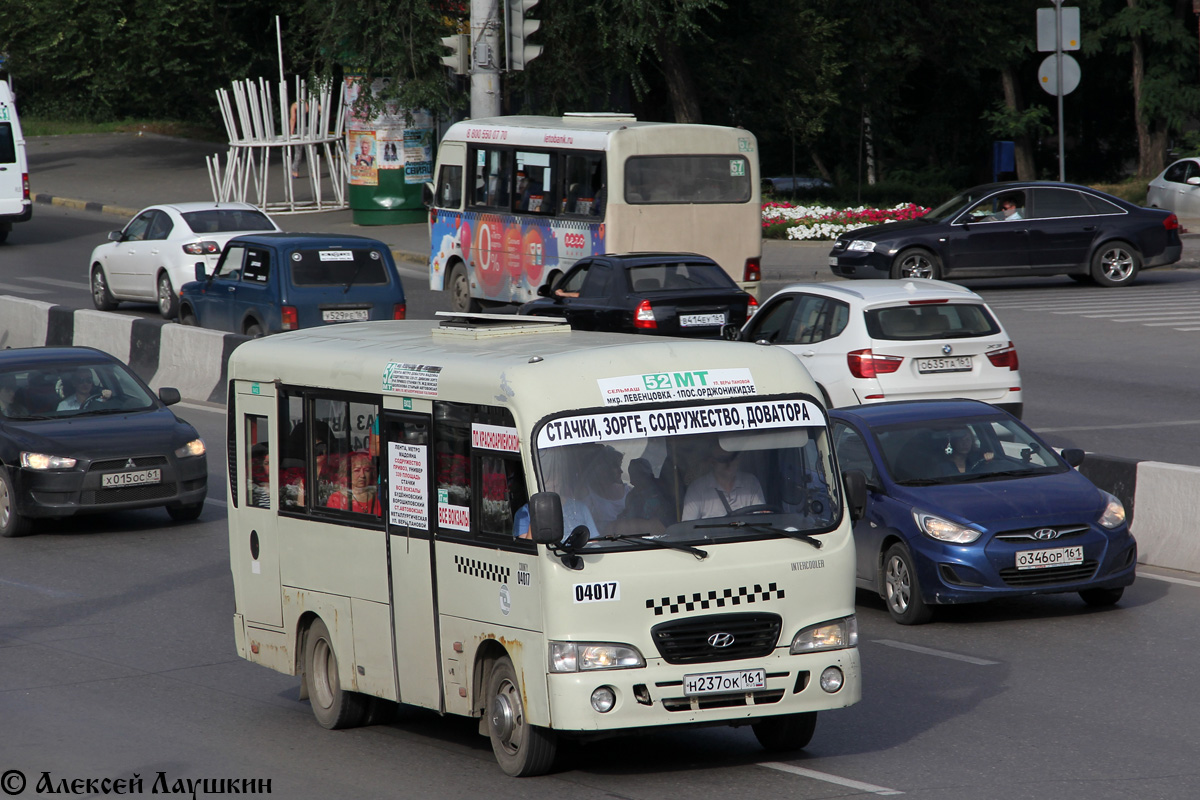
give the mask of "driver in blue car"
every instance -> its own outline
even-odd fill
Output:
[[[738,469],[742,453],[723,450],[718,440],[713,440],[709,454],[711,471],[693,481],[685,494],[681,520],[692,520],[727,516],[741,509],[765,504],[765,498],[760,482],[754,475]]]

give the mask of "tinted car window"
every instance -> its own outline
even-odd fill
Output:
[[[868,333],[872,339],[911,340],[988,336],[998,333],[1000,328],[986,308],[978,304],[939,304],[918,306],[899,306],[869,309],[864,314]]]
[[[146,239],[151,240],[163,240],[168,238],[173,227],[173,223],[167,213],[160,211],[155,211]]]
[[[1039,218],[1070,217],[1092,215],[1091,206],[1081,193],[1073,190],[1052,188],[1034,189],[1034,217]]]
[[[1112,215],[1125,213],[1123,209],[1111,202],[1099,196],[1083,193],[1082,196],[1087,201],[1091,208],[1093,214],[1100,215]]]
[[[341,285],[348,283],[355,285],[385,285],[389,282],[382,255],[377,250],[361,248],[346,248],[348,249],[299,250],[292,252],[291,282],[297,286],[318,286]]]
[[[589,267],[581,292],[582,297],[607,297],[610,292],[612,269],[608,264],[600,263],[594,263]]]
[[[136,217],[124,230],[124,241],[142,241],[146,239],[149,227],[154,217],[155,211],[146,211]]]
[[[857,430],[843,423],[835,422],[832,427],[835,449],[841,471],[862,470],[870,483],[877,485],[879,482],[875,467],[863,438]]]
[[[805,344],[817,343],[836,336],[842,332],[848,322],[849,314],[849,305],[826,298],[808,295],[804,295],[800,297],[796,315],[787,336],[778,340],[782,343]]]
[[[462,183],[462,174],[463,170],[460,165],[444,165],[440,170],[439,190],[437,205],[444,208],[461,208]]]
[[[227,248],[215,273],[215,276],[226,279],[237,280],[239,276],[245,251],[245,246],[236,246]]]
[[[625,201],[631,204],[671,203],[735,203],[748,202],[751,196],[751,177],[747,159],[741,156],[689,155],[685,156],[646,156],[628,158],[625,167]]]
[[[748,339],[752,341],[762,341],[775,342],[782,334],[786,335],[785,326],[789,324],[796,301],[795,296],[789,296],[772,303],[766,308],[755,315]]]
[[[274,226],[266,215],[254,209],[210,209],[183,213],[182,217],[193,232],[198,234],[249,231],[273,230]]]
[[[736,284],[721,267],[715,264],[664,263],[636,266],[629,268],[630,284],[635,292],[666,290],[719,288],[720,289],[737,289]]]
[[[1182,161],[1169,166],[1164,175],[1164,180],[1174,182],[1183,183],[1185,180],[1188,162]]]
[[[12,164],[16,162],[16,158],[15,141],[12,132],[12,126],[10,122],[0,123],[0,163]]]
[[[241,280],[247,282],[263,284],[268,283],[270,272],[270,260],[269,251],[258,248],[248,248]]]

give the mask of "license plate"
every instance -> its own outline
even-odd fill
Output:
[[[322,318],[324,322],[365,321],[369,319],[369,309],[332,309],[332,310],[322,310]]]
[[[964,372],[972,370],[972,357],[966,356],[953,357],[933,358],[916,359],[918,373],[955,372]]]
[[[156,484],[161,482],[161,469],[152,469],[130,472],[109,473],[101,475],[102,488],[115,488],[142,485]]]
[[[1020,570],[1039,569],[1044,568],[1082,564],[1084,555],[1082,546],[1073,546],[1071,547],[1023,551],[1016,552],[1015,559],[1016,568]]]
[[[749,670],[685,675],[683,681],[685,695],[739,692],[765,688],[765,669],[751,669]]]
[[[837,266],[839,260],[835,257],[828,257],[828,265],[832,267]]]
[[[684,314],[679,317],[681,327],[694,327],[723,325],[726,321],[726,315],[723,313],[711,313],[709,314]]]

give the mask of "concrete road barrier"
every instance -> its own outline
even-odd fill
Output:
[[[209,330],[88,310],[78,310],[22,298],[0,296],[0,348],[52,345],[87,345],[106,351],[130,365],[154,390],[168,385],[179,389],[185,400],[224,403],[228,357],[247,337]],[[1122,499],[1139,545],[1139,563],[1200,573],[1200,468],[1093,454],[1088,454],[1079,470],[1096,484]]]

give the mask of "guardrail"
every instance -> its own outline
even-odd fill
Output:
[[[81,310],[20,298],[0,296],[0,348],[52,345],[87,345],[106,351],[125,362],[156,391],[163,386],[177,387],[186,400],[224,403],[228,355],[248,337],[204,329],[89,310]],[[1200,468],[1089,453],[1079,470],[1097,485],[1122,499],[1139,546],[1139,563],[1200,573]]]

